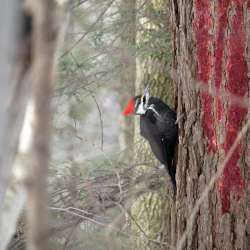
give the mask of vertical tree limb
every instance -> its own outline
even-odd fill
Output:
[[[121,1],[119,8],[121,21],[121,28],[122,32],[121,37],[121,49],[119,50],[120,54],[120,59],[121,69],[120,82],[121,86],[119,88],[121,92],[119,97],[121,108],[125,107],[129,99],[135,95],[135,88],[136,66],[135,48],[136,42],[136,15],[135,11],[136,5],[136,0],[130,0],[128,1]],[[125,161],[129,162],[132,160],[133,154],[132,143],[133,145],[134,127],[134,120],[125,118],[123,115],[120,118],[121,129],[119,137],[120,146],[121,150],[127,149],[124,157],[123,157]]]
[[[47,249],[48,234],[47,215],[47,206],[46,181],[49,152],[50,120],[50,100],[52,92],[52,79],[54,60],[53,56],[55,47],[56,37],[54,17],[55,15],[55,9],[54,2],[49,0],[40,0],[27,2],[32,13],[34,30],[33,33],[33,68],[31,73],[32,75],[32,101],[34,106],[33,129],[33,135],[31,145],[31,156],[26,183],[28,199],[27,206],[28,238],[27,250],[43,250]]]

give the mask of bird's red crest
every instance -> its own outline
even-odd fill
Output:
[[[134,113],[135,109],[135,103],[134,98],[131,98],[124,110],[123,113],[123,115],[129,115]]]

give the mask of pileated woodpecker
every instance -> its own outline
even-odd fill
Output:
[[[174,111],[166,104],[160,99],[156,97],[149,97],[149,92],[148,87],[145,90],[143,95],[137,96],[131,99],[128,104],[125,108],[123,112],[124,115],[128,115],[133,114],[140,116],[140,132],[143,137],[149,142],[152,151],[158,160],[163,164],[164,164],[171,178],[173,185],[174,191],[176,191],[176,181],[175,177],[176,171],[173,160],[175,147],[178,139],[178,127],[176,123],[177,116],[175,111]]]

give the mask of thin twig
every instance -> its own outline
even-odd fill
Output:
[[[49,208],[52,210],[56,211],[63,212],[79,217],[91,222],[100,226],[105,227],[112,227],[112,229],[118,231],[122,234],[127,236],[137,238],[141,238],[137,236],[133,234],[134,235],[131,235],[127,233],[120,231],[121,230],[113,225],[107,224],[93,219],[88,217],[71,211],[67,209],[61,208]],[[165,245],[169,246],[169,244],[165,242],[161,242],[157,240],[152,240],[154,239],[147,238],[147,240],[153,243],[158,244]]]
[[[109,9],[111,7],[115,0],[112,0],[104,9],[99,15],[95,21],[95,22],[91,24],[87,31],[75,42],[72,46],[61,55],[59,59],[63,58],[65,56],[69,53],[90,33],[97,24],[104,16]]]
[[[100,147],[102,151],[103,150],[104,140],[104,136],[103,121],[102,114],[99,103],[98,103],[95,95],[94,92],[88,89],[84,86],[85,87],[81,87],[86,91],[87,91],[94,101],[98,110],[99,116],[100,125],[101,133],[100,140],[101,138],[101,143]],[[82,76],[84,78],[85,78],[84,71],[83,73],[82,68],[80,68],[78,63],[77,60],[71,52],[71,57],[72,57],[77,67],[81,70]],[[77,78],[80,82],[82,80],[77,77]]]

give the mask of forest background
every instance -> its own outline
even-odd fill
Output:
[[[249,116],[249,49],[250,1],[232,0],[213,1],[207,0],[178,1],[172,0],[118,0],[30,1],[13,1],[3,7],[2,23],[9,24],[9,29],[1,28],[7,42],[0,44],[2,54],[0,75],[3,82],[13,82],[12,86],[5,84],[0,92],[2,96],[0,139],[1,170],[0,181],[0,249],[18,250],[25,249],[31,250],[130,249],[148,250],[179,249],[238,249],[247,250],[250,244],[250,225]],[[168,175],[152,154],[147,142],[140,136],[138,117],[123,117],[122,111],[130,98],[142,92],[146,86],[150,86],[150,94],[159,97],[177,111],[179,131],[179,144],[176,150],[177,180],[177,195],[173,193]],[[6,66],[6,57],[12,64]]]

